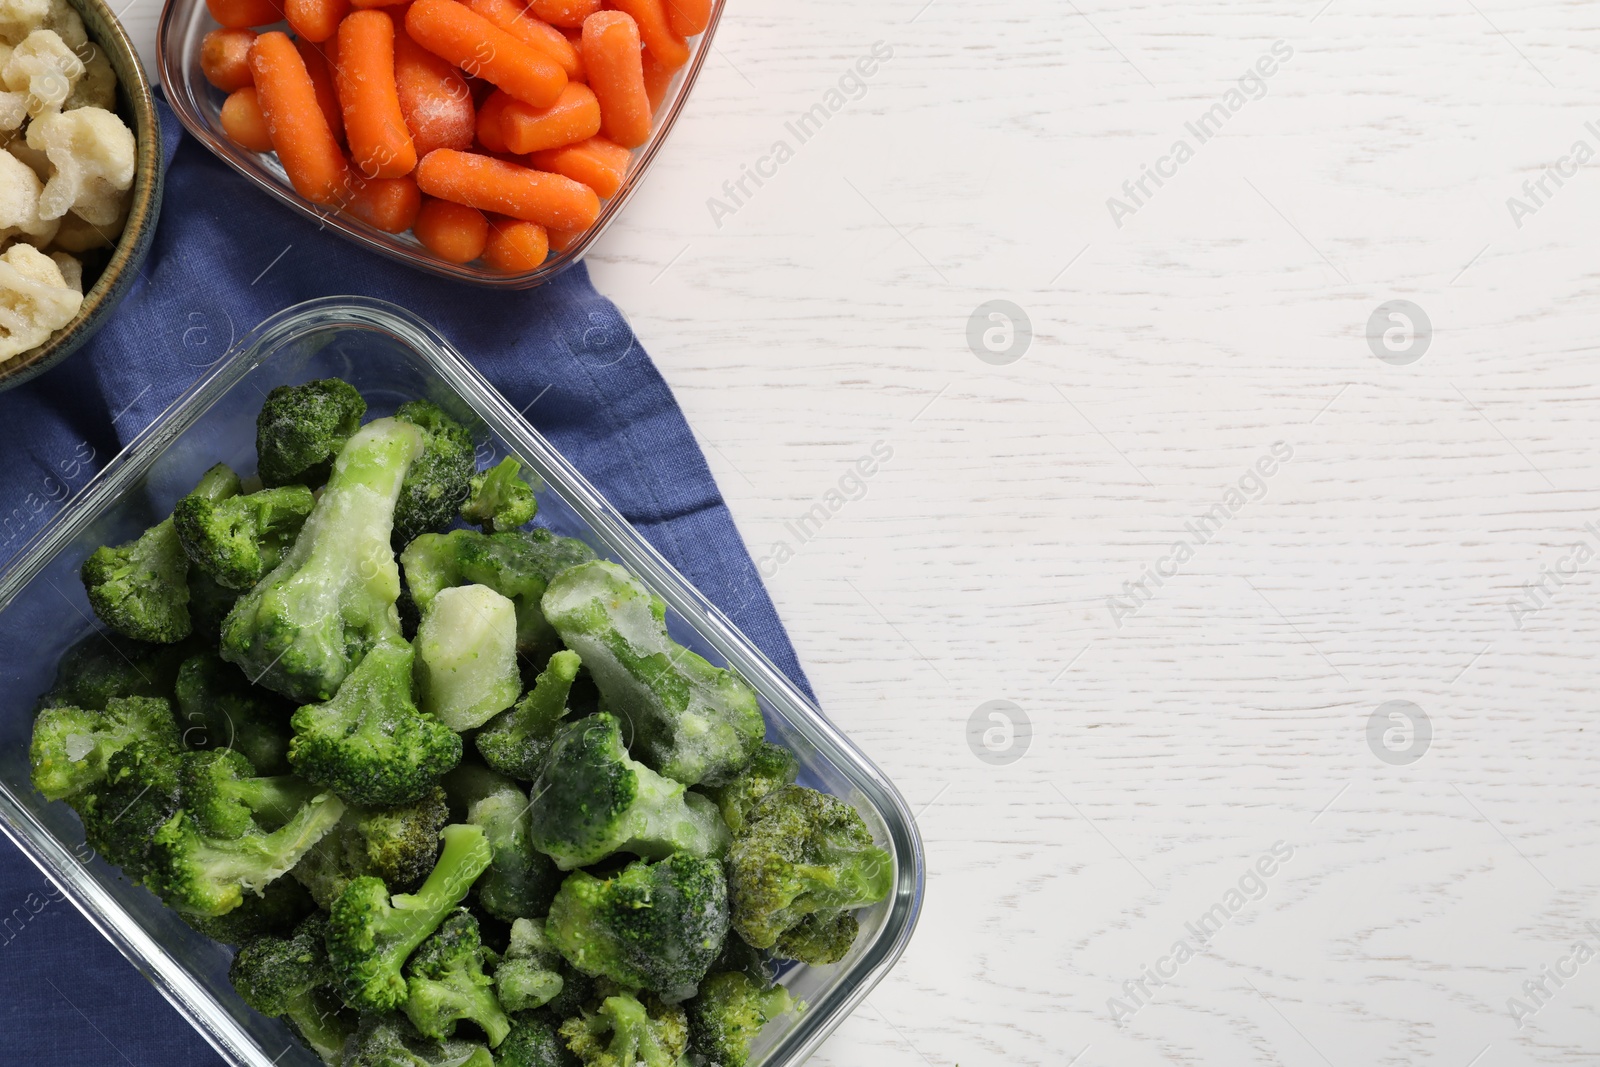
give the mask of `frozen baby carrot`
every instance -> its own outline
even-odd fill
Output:
[[[546,109],[535,109],[516,101],[510,101],[501,109],[498,119],[505,150],[519,155],[572,144],[592,137],[599,132],[601,121],[599,104],[593,92],[585,84],[569,83],[555,104]],[[485,147],[494,149],[484,140]]]
[[[400,106],[395,77],[394,48],[395,27],[389,15],[381,10],[363,10],[348,15],[338,29],[337,86],[352,163],[363,178],[394,178],[410,173],[417,165],[417,153]]]
[[[645,50],[666,70],[674,71],[687,63],[690,53],[686,40],[670,26],[666,4],[671,0],[611,0],[612,7],[633,17]]]
[[[351,0],[351,6],[355,9],[365,9],[385,7],[399,7],[411,1],[409,0]],[[401,16],[396,12],[396,18]]]
[[[557,63],[570,78],[579,73],[581,65],[576,49],[561,31],[533,16],[520,0],[467,0],[468,7],[501,29],[541,52]]]
[[[206,34],[202,41],[200,60],[202,71],[208,82],[224,92],[231,93],[252,84],[252,77],[248,63],[249,51],[257,35],[251,29],[217,29]]]
[[[482,213],[474,208],[446,200],[430,198],[424,201],[414,223],[414,233],[422,244],[441,258],[453,263],[464,263],[483,255],[488,235],[488,222]]]
[[[646,91],[652,114],[659,110],[674,77],[675,70],[664,68],[649,51],[642,54],[642,70]]]
[[[283,19],[282,5],[271,0],[206,0],[206,6],[213,19],[225,28],[234,29],[268,25]]]
[[[347,181],[349,172],[339,146],[318,103],[315,88],[299,52],[286,34],[274,31],[260,35],[251,49],[250,62],[260,106],[266,119],[271,142],[295,190],[305,198],[319,204],[336,204]]]
[[[265,117],[262,113],[256,91],[253,86],[246,86],[231,93],[222,106],[220,113],[221,126],[232,141],[249,150],[259,152],[271,151],[273,147],[269,134]]]
[[[350,199],[348,209],[352,214],[378,229],[392,233],[400,233],[412,228],[417,219],[421,203],[421,195],[414,178],[408,175],[399,178],[362,180]]]
[[[536,223],[499,216],[490,219],[487,242],[481,256],[486,263],[498,270],[509,273],[529,271],[541,266],[548,254],[549,244],[545,228]]]
[[[318,103],[336,139],[342,143],[344,139],[343,120],[335,83],[333,68],[328,58],[329,53],[334,49],[336,38],[331,38],[326,42],[319,44],[298,38],[295,44],[313,84]]]
[[[583,55],[589,85],[598,99],[605,133],[612,140],[628,148],[638,147],[648,139],[651,125],[651,108],[644,82],[638,28],[631,16],[619,11],[601,11],[585,19],[582,43]]]
[[[442,149],[432,153],[423,160],[416,171],[419,187],[428,195],[552,227],[567,229],[586,229],[596,221],[599,211],[599,199],[591,188],[563,176],[538,171],[483,155]]]
[[[601,9],[603,0],[531,0],[529,7],[534,14],[544,21],[558,27],[581,27],[586,18]]]
[[[350,0],[284,0],[285,16],[291,27],[300,38],[319,43],[332,37],[337,30],[341,21],[350,10]]]
[[[395,46],[395,79],[401,108],[419,159],[435,149],[443,147],[464,150],[471,147],[475,132],[475,120],[471,89],[456,68],[414,42],[400,27],[396,27]]]
[[[709,23],[712,6],[711,0],[665,0],[669,22],[673,30],[682,37],[692,37],[704,31]]]
[[[631,157],[630,151],[598,135],[579,143],[534,153],[529,160],[536,169],[562,175],[587,185],[603,198],[610,198],[616,194],[626,173]]]
[[[461,67],[468,76],[482,78],[534,107],[546,107],[554,103],[567,81],[565,71],[553,60],[454,0],[417,0],[409,8],[405,21],[407,32],[424,48]]]

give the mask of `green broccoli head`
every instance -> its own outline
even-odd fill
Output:
[[[893,886],[893,863],[888,853],[875,845],[858,812],[843,800],[792,784],[771,792],[755,806],[742,830],[735,836],[727,861],[734,930],[753,947],[775,949],[778,955],[818,965],[835,962],[847,952],[858,930],[852,910],[882,900]]]
[[[599,713],[564,726],[556,733],[532,791],[529,816],[533,844],[564,870],[590,865],[616,852],[629,852],[647,858],[661,858],[679,850],[695,856],[719,856],[727,850],[729,835],[713,803],[630,758],[623,745],[619,720],[608,713]]]
[[[585,1067],[677,1067],[687,1048],[687,1022],[683,1008],[663,1004],[655,998],[646,996],[641,1000],[627,993],[606,997],[596,1010],[568,1020],[559,1027],[560,1035]]]
[[[519,917],[512,924],[507,948],[494,972],[496,992],[501,1005],[506,1011],[515,1013],[542,1007],[560,995],[566,984],[562,972],[565,961],[548,937],[543,922]]]
[[[556,1024],[533,1015],[513,1016],[511,1033],[497,1050],[495,1056],[497,1067],[581,1067],[580,1061],[571,1053],[557,1031]]]
[[[479,1026],[492,1048],[498,1046],[510,1031],[510,1021],[494,993],[493,979],[484,972],[485,955],[477,920],[465,909],[457,909],[420,945],[406,966],[409,994],[403,1009],[418,1031],[426,1037],[441,1040],[455,1035],[457,1023],[464,1020]]]
[[[434,1041],[421,1037],[403,1016],[366,1016],[345,1046],[341,1067],[496,1067],[495,1058],[483,1044],[462,1040]]]
[[[199,750],[232,749],[248,759],[257,775],[279,775],[289,772],[287,720],[294,707],[272,692],[251,685],[239,669],[210,651],[203,651],[184,661],[174,687],[179,719],[184,725],[184,746]]]
[[[707,976],[695,998],[686,1004],[691,1058],[707,1067],[747,1067],[752,1044],[769,1021],[787,1012],[804,1010],[783,986],[762,987],[743,972],[726,972]]]
[[[163,745],[137,741],[114,754],[109,760],[105,780],[93,791],[73,799],[84,825],[87,844],[99,855],[122,869],[125,875],[136,883],[149,877],[152,842],[158,830],[179,811],[182,801],[178,754]]]
[[[109,762],[115,753],[135,742],[143,742],[153,751],[177,751],[181,739],[168,701],[153,697],[112,697],[99,712],[71,706],[54,706],[43,709],[34,722],[29,755],[33,785],[49,800],[64,800],[95,786],[105,779]]]
[[[451,526],[470,491],[470,483],[476,468],[475,448],[467,430],[430,401],[417,400],[401,405],[394,417],[411,423],[423,431],[423,451],[406,476],[395,510],[393,545],[398,551],[420,534],[443,531]]]
[[[441,834],[444,846],[432,871],[415,894],[392,895],[380,878],[363,877],[353,880],[330,908],[328,949],[338,988],[348,1003],[365,1012],[397,1011],[405,1002],[409,993],[402,968],[407,958],[459,904],[494,857],[488,843],[478,826],[448,825]]]
[[[412,699],[413,653],[410,645],[397,638],[384,641],[369,651],[327,703],[303,706],[293,716],[289,759],[294,770],[304,778],[326,786],[352,803],[384,807],[410,804],[429,794],[439,777],[460,762],[462,738],[439,721],[420,712]]]
[[[748,766],[737,778],[725,785],[707,790],[712,799],[716,801],[723,817],[730,830],[736,833],[743,827],[755,805],[769,793],[794,783],[798,774],[799,764],[794,754],[782,746],[763,741],[757,748]]]
[[[596,560],[570,568],[552,580],[541,601],[543,613],[567,646],[577,652],[593,677],[608,710],[631,722],[632,746],[643,761],[661,773],[687,785],[720,785],[733,779],[745,767],[766,729],[755,693],[737,674],[717,667],[669,638],[664,620],[665,604],[618,564]]]
[[[528,798],[516,782],[476,765],[463,765],[445,779],[446,789],[468,823],[482,828],[495,856],[475,887],[480,908],[492,916],[510,923],[520,917],[544,915],[563,877],[549,858],[533,847],[528,826]]]
[[[194,493],[180,500],[173,513],[174,528],[190,563],[228,590],[248,590],[278,564],[291,545],[316,503],[312,491],[304,485],[289,485],[216,501]]]
[[[247,895],[239,907],[221,916],[206,917],[184,912],[177,913],[192,928],[215,941],[230,945],[240,945],[262,936],[287,936],[304,920],[316,912],[317,906],[305,888],[292,879],[282,878],[268,885],[260,896]]]
[[[337,1064],[345,1042],[355,1030],[355,1022],[333,995],[325,945],[326,918],[319,914],[304,920],[289,937],[261,936],[242,944],[231,965],[229,979],[246,1003],[263,1015],[284,1018],[326,1063]]]
[[[580,870],[569,875],[551,905],[546,927],[550,941],[574,967],[591,976],[609,978],[627,988],[644,988],[673,1003],[690,997],[720,952],[729,930],[728,890],[721,863],[679,852],[654,864],[638,861],[603,880]]]
[[[258,474],[268,488],[298,483],[314,487],[328,479],[331,465],[350,437],[356,433],[367,408],[364,400],[352,385],[333,377],[293,386],[279,386],[269,393],[257,417]]]
[[[510,709],[493,719],[476,734],[474,742],[480,754],[489,766],[510,777],[531,782],[537,777],[542,760],[561,721],[568,713],[567,699],[581,665],[579,656],[569,649],[554,654],[529,691]]]
[[[294,776],[257,777],[250,761],[236,750],[224,749],[185,753],[180,760],[180,779],[184,806],[202,833],[213,838],[236,839],[259,829],[277,829],[292,818],[321,790],[318,786]]]
[[[37,708],[66,705],[92,711],[103,711],[110,700],[119,697],[171,697],[177,672],[187,652],[187,648],[133,641],[96,632],[89,635],[67,650],[58,661],[55,678],[50,689],[37,701]]]
[[[407,469],[422,450],[422,433],[404,420],[379,419],[361,428],[337,455],[327,485],[290,550],[270,573],[239,599],[222,626],[221,656],[242,668],[248,679],[302,703],[329,699],[367,651],[381,642],[401,639],[396,602],[399,592],[399,570],[389,546],[395,504]]]
[[[507,456],[494,467],[472,476],[469,496],[461,511],[461,518],[491,534],[515,529],[529,523],[537,514],[537,500],[532,486],[520,476],[520,460]]]
[[[375,876],[396,892],[415,888],[433,867],[439,850],[439,833],[451,820],[443,789],[436,786],[414,804],[391,808],[349,808],[338,826],[307,853],[290,874],[310,891],[319,906],[328,908],[352,880],[364,876]]]

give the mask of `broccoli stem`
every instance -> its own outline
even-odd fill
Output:
[[[219,783],[218,788],[222,794],[238,801],[250,809],[264,825],[280,827],[293,818],[307,802],[322,791],[321,787],[292,775],[284,776],[240,779]]]
[[[443,849],[432,871],[416,893],[392,895],[391,912],[377,923],[376,934],[385,943],[381,954],[386,964],[396,971],[420,944],[428,938],[465,896],[492,858],[492,852],[479,827],[458,824],[445,827],[441,834]]]
[[[280,829],[268,834],[249,834],[237,839],[201,838],[192,855],[192,861],[196,867],[206,872],[208,880],[218,884],[234,883],[259,893],[266,885],[285,874],[315,842],[332,830],[344,813],[345,804],[332,794],[323,794],[319,801],[306,804]]]

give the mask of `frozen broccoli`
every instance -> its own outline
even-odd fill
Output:
[[[361,428],[338,455],[324,491],[288,554],[263,580],[241,598],[223,623],[221,656],[240,666],[251,680],[302,703],[330,699],[367,650],[384,640],[401,640],[396,602],[400,573],[389,547],[394,505],[405,473],[422,448],[422,436],[415,426],[401,420],[380,419]]]
[[[406,966],[408,995],[403,1009],[421,1035],[438,1040],[454,1036],[458,1021],[471,1021],[483,1031],[491,1048],[499,1045],[510,1031],[510,1021],[493,991],[494,980],[484,973],[484,953],[477,920],[464,908],[451,913],[416,951]]]
[[[355,1031],[355,1021],[333,994],[325,944],[326,918],[319,914],[305,920],[290,937],[260,936],[241,946],[232,963],[228,977],[245,1002],[264,1015],[285,1019],[326,1064],[339,1064],[345,1042]]]
[[[581,1067],[580,1062],[568,1049],[558,1033],[555,1024],[532,1015],[513,1016],[511,1033],[496,1051],[495,1058],[497,1067]]]
[[[303,485],[290,485],[214,501],[201,494],[192,494],[179,501],[172,516],[177,535],[191,564],[229,590],[248,590],[277,565],[294,540],[316,502],[311,490]]]
[[[316,911],[316,904],[303,886],[291,879],[280,878],[267,886],[261,896],[247,895],[240,906],[221,916],[205,917],[183,912],[178,913],[192,928],[215,941],[230,945],[241,945],[255,938],[265,936],[286,936]]]
[[[209,650],[184,660],[174,687],[180,721],[184,726],[184,744],[191,749],[233,749],[247,758],[258,775],[287,774],[289,737],[287,722],[293,706],[270,691],[250,685],[241,671]]]
[[[271,390],[257,417],[258,474],[268,488],[298,483],[314,487],[326,482],[334,459],[357,431],[367,406],[354,387],[339,379],[329,377],[294,386],[281,386]]]
[[[438,778],[459,762],[462,749],[461,737],[439,721],[418,711],[411,697],[413,653],[411,647],[396,637],[371,648],[329,702],[301,707],[292,718],[293,735],[288,759],[298,775],[328,787],[352,803],[373,806],[395,806],[413,803],[428,794]]]
[[[669,637],[664,620],[665,604],[620,566],[601,560],[570,567],[551,582],[540,603],[546,618],[591,673],[609,711],[629,721],[632,729],[630,745],[651,768],[684,784],[721,785],[733,779],[746,766],[766,727],[754,692],[736,673],[716,667]]]
[[[58,663],[52,687],[37,701],[37,707],[72,706],[88,711],[102,711],[111,699],[119,697],[152,697],[169,698],[172,694],[174,680],[187,650],[180,647],[139,642],[92,632],[64,653]]]
[[[183,754],[180,761],[180,780],[184,807],[202,834],[219,839],[235,839],[260,829],[276,830],[290,820],[321,791],[320,787],[294,776],[257,777],[249,760],[237,751],[227,748]]]
[[[705,1067],[747,1067],[752,1044],[769,1021],[787,1012],[803,1010],[803,1006],[782,986],[762,987],[740,972],[713,974],[706,979],[697,995],[686,1004],[691,1058]]]
[[[747,768],[735,779],[725,785],[707,790],[708,794],[716,801],[729,829],[736,833],[742,828],[755,805],[767,794],[795,782],[799,768],[797,758],[785,747],[763,741],[757,748]]]
[[[568,713],[567,699],[582,662],[577,654],[566,649],[554,654],[529,691],[512,708],[493,719],[476,734],[474,742],[481,756],[494,769],[513,778],[530,782],[536,778],[544,756],[561,721]]]
[[[730,837],[713,803],[630,758],[623,745],[619,721],[610,714],[600,713],[564,726],[554,738],[532,791],[529,817],[533,844],[564,870],[590,865],[616,852],[630,852],[653,860],[681,850],[696,856],[722,856]]]
[[[363,1019],[357,1032],[345,1045],[341,1067],[496,1067],[495,1058],[484,1045],[463,1040],[433,1041],[420,1036],[403,1016],[368,1016]]]
[[[465,521],[479,526],[488,534],[515,529],[529,523],[537,513],[537,501],[532,487],[519,475],[521,464],[517,459],[507,456],[496,466],[472,476],[469,496],[460,513]]]
[[[455,519],[470,490],[470,481],[476,469],[475,449],[469,433],[433,403],[419,400],[405,403],[395,412],[395,418],[413,424],[423,432],[423,451],[406,476],[395,510],[393,544],[397,552],[420,534],[447,530]]]
[[[687,1047],[687,1022],[683,1008],[663,1004],[654,998],[646,996],[641,1000],[627,994],[606,997],[597,1010],[568,1020],[559,1029],[560,1035],[585,1067],[678,1067]]]
[[[735,839],[726,859],[735,931],[753,947],[774,949],[778,955],[814,964],[834,963],[846,954],[858,931],[852,910],[882,900],[893,886],[893,867],[889,855],[875,845],[858,812],[843,800],[792,784],[770,793],[757,804]]]
[[[418,705],[456,731],[475,729],[515,702],[521,690],[516,644],[516,617],[513,602],[484,585],[468,585],[440,590],[424,611],[415,641]]]
[[[451,821],[444,791],[436,786],[420,800],[410,805],[390,808],[350,807],[337,827],[312,848],[290,874],[308,888],[320,907],[328,908],[355,877],[378,876],[391,890],[404,891],[417,886],[433,867],[439,850],[439,832]]]
[[[601,879],[580,870],[569,875],[551,905],[546,927],[550,941],[574,967],[592,976],[608,978],[629,989],[646,989],[673,1003],[689,998],[721,951],[729,930],[728,888],[720,862],[677,853],[654,864],[637,860],[610,878]]]
[[[112,697],[99,712],[71,706],[51,706],[41,711],[34,722],[29,755],[33,785],[49,800],[64,800],[98,784],[105,778],[110,758],[118,751],[135,742],[145,742],[152,750],[177,751],[181,739],[168,701],[152,697]]]
[[[330,908],[328,947],[338,986],[347,1003],[366,1012],[394,1011],[403,1005],[408,994],[402,967],[409,956],[460,903],[492,858],[492,851],[479,827],[453,824],[441,833],[444,846],[431,873],[415,894],[392,895],[381,879],[369,876],[354,879]]]
[[[99,855],[121,868],[126,876],[137,883],[149,877],[152,842],[160,828],[179,811],[182,797],[177,753],[163,746],[137,741],[114,754],[109,760],[105,779],[94,791],[72,799],[84,823],[86,843]]]
[[[519,917],[512,923],[508,946],[494,972],[494,980],[498,999],[505,1010],[515,1013],[544,1006],[560,994],[565,984],[561,971],[564,963],[563,957],[549,940],[543,922]]]
[[[446,788],[468,823],[482,828],[495,857],[476,885],[477,900],[484,911],[505,922],[545,913],[563,877],[551,860],[533,847],[528,826],[528,797],[516,783],[483,767],[464,765],[446,777]]]

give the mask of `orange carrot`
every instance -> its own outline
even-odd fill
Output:
[[[284,17],[281,4],[271,0],[206,0],[206,6],[213,19],[225,28],[236,29],[267,25],[279,21]]]
[[[543,264],[550,248],[545,228],[535,223],[497,216],[490,219],[487,242],[482,255],[483,260],[495,269],[509,273],[518,273],[533,270]]]
[[[354,9],[366,9],[384,7],[400,7],[410,2],[410,0],[352,0],[351,5]],[[398,17],[399,13],[392,13]]]
[[[591,188],[563,176],[538,171],[483,155],[442,149],[429,154],[417,168],[417,182],[425,194],[552,227],[583,230],[594,224],[599,214],[599,199]]]
[[[500,90],[495,90],[485,100],[478,110],[476,132],[478,144],[485,150],[491,153],[506,153],[507,147],[502,130],[502,115],[508,104],[515,103],[525,107]]]
[[[590,86],[598,99],[606,136],[627,148],[637,147],[648,139],[651,127],[651,108],[644,82],[638,27],[629,15],[618,11],[601,11],[589,17],[584,24],[582,49]]]
[[[665,0],[668,19],[672,29],[682,37],[693,37],[704,31],[709,24],[712,6],[711,0]]]
[[[446,147],[464,150],[471,147],[475,132],[475,118],[470,86],[454,67],[417,44],[397,26],[395,41],[395,79],[401,107],[419,158],[436,148]]]
[[[350,198],[347,207],[350,213],[378,229],[392,233],[400,233],[412,228],[417,219],[421,203],[421,195],[414,178],[408,175],[399,178],[363,180]]]
[[[647,95],[653,115],[660,108],[675,75],[675,70],[666,68],[647,50],[642,56],[642,71]]]
[[[568,79],[559,64],[455,0],[416,0],[406,13],[406,30],[424,48],[461,67],[468,76],[483,78],[533,107],[547,107],[555,102]]]
[[[364,178],[394,178],[410,173],[417,164],[417,153],[401,109],[395,78],[394,45],[395,28],[391,16],[380,10],[364,10],[348,15],[338,28],[338,90],[352,163]]]
[[[337,30],[340,22],[350,9],[350,0],[285,0],[285,17],[299,38],[319,43],[332,37]]]
[[[202,41],[200,60],[202,71],[208,82],[224,92],[231,93],[252,84],[252,77],[248,63],[249,51],[256,37],[255,31],[248,29],[217,29],[206,34]]]
[[[250,62],[260,106],[266,120],[271,142],[295,190],[306,199],[318,204],[336,204],[350,174],[344,157],[317,100],[315,87],[298,50],[286,34],[274,30],[258,37],[251,49]]]
[[[265,118],[261,110],[256,90],[253,86],[246,86],[231,93],[222,106],[219,118],[224,131],[232,141],[251,151],[260,152],[272,151],[273,147]]]
[[[484,253],[488,235],[488,223],[482,213],[474,208],[446,200],[429,198],[423,202],[414,222],[414,233],[422,244],[441,258],[454,263],[464,263],[477,258]]]
[[[574,144],[598,134],[601,123],[601,113],[595,94],[585,85],[570,82],[556,103],[547,109],[533,109],[517,101],[511,101],[500,111],[499,126],[505,150],[519,155]]]
[[[581,42],[582,38],[581,25],[576,27],[557,27],[573,48],[577,59],[577,73],[569,73],[569,79],[587,83],[587,74],[583,62]]]
[[[529,9],[543,21],[558,27],[581,27],[586,18],[601,9],[603,0],[530,0]]]
[[[610,0],[612,6],[633,18],[646,51],[664,68],[670,71],[680,68],[688,61],[690,51],[686,41],[670,25],[666,4],[670,0]]]
[[[603,198],[610,198],[616,194],[626,174],[631,158],[631,151],[599,136],[578,143],[533,153],[529,161],[535,168],[564,176],[587,185]]]
[[[336,38],[332,38],[320,45],[303,39],[295,42],[314,87],[318,103],[335,138],[342,143],[344,139],[343,119],[336,88],[333,68],[329,57],[334,49]]]
[[[561,31],[534,17],[519,0],[465,0],[469,8],[503,30],[544,54],[561,66],[570,79],[582,70],[577,50]]]
[[[551,227],[547,227],[547,235],[550,247],[553,252],[564,252],[574,244],[587,232],[587,228],[570,230],[564,230]]]

